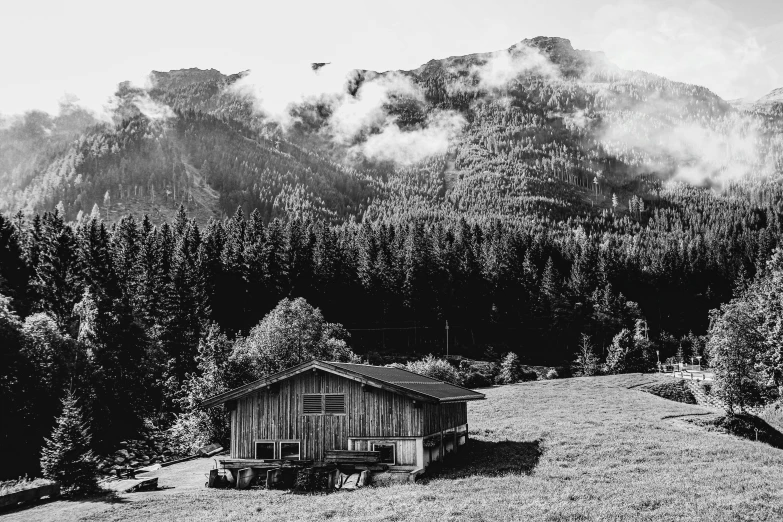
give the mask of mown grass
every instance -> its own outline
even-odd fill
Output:
[[[248,520],[318,521],[325,520],[370,520],[387,521],[418,520],[542,520],[550,521],[607,520],[626,521],[639,520],[684,521],[783,520],[783,452],[767,445],[708,430],[685,420],[695,416],[715,414],[701,407],[672,402],[634,388],[657,379],[636,375],[540,381],[483,390],[488,400],[469,405],[470,429],[474,447],[421,483],[322,495],[292,495],[274,491],[243,491],[198,489],[127,495],[127,502],[107,505],[104,511],[90,513],[84,520],[105,521],[194,520],[205,521]]]
[[[15,480],[9,480],[0,482],[0,495],[4,495],[55,483],[53,481],[41,478],[32,479],[25,476]]]

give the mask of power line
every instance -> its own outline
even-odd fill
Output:
[[[423,327],[392,327],[370,328],[345,328],[345,330],[352,331],[369,331],[392,330],[410,330],[427,329],[431,329],[434,327],[421,326]]]

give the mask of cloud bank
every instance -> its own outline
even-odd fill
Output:
[[[435,111],[428,116],[424,125],[417,129],[403,131],[392,121],[385,125],[380,133],[369,136],[367,140],[353,148],[353,152],[360,152],[366,157],[384,161],[392,161],[401,165],[409,165],[423,160],[428,157],[445,153],[449,145],[459,134],[466,122],[462,115],[454,111]]]
[[[759,42],[755,32],[744,25],[729,11],[707,0],[685,1],[668,3],[633,0],[605,5],[598,10],[593,18],[585,23],[585,31],[595,33],[595,40],[601,42],[598,47],[605,52],[610,60],[622,68],[652,72],[675,80],[706,86],[725,99],[746,98],[756,99],[783,83],[783,76],[768,65],[771,51]]]
[[[545,56],[537,49],[526,45],[520,42],[508,50],[504,50],[491,53],[488,60],[482,66],[475,66],[471,68],[471,73],[477,76],[479,80],[479,87],[488,90],[505,87],[522,74],[533,74],[554,79],[560,78],[560,70]]]
[[[234,93],[251,97],[255,108],[267,121],[275,121],[286,131],[299,121],[295,108],[305,106],[321,106],[326,108],[326,120],[320,132],[338,145],[347,147],[349,155],[410,165],[433,155],[444,154],[465,123],[464,117],[453,111],[433,111],[422,121],[414,125],[403,125],[393,106],[403,102],[424,108],[424,91],[408,76],[395,72],[381,74],[362,72],[336,64],[326,64],[316,68],[303,64],[298,66],[286,66],[280,69],[266,67],[261,71],[252,73],[228,88]]]

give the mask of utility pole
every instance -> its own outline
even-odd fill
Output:
[[[449,353],[449,327],[447,319],[446,321],[445,327],[446,335],[446,356],[448,359]]]

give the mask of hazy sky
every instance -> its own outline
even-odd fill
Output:
[[[54,111],[65,92],[76,94],[88,107],[99,107],[122,79],[142,82],[149,71],[190,67],[215,68],[227,73],[248,69],[278,71],[283,64],[335,61],[353,67],[380,70],[413,68],[433,58],[503,49],[522,39],[541,35],[567,37],[577,49],[603,50],[620,67],[650,71],[677,80],[704,85],[725,98],[758,97],[783,84],[783,0],[508,0],[394,0],[238,1],[234,0],[173,2],[166,0],[122,2],[72,0],[68,1],[6,1],[0,12],[0,113],[9,114],[35,108]]]

